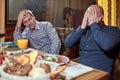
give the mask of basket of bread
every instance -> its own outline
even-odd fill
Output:
[[[3,80],[55,80],[58,74],[64,70],[67,66],[65,65],[66,66],[61,66],[57,63],[53,61],[40,60],[39,57],[39,51],[34,50],[26,54],[14,55],[9,55],[5,57],[5,63],[0,66],[1,78]],[[63,75],[62,78],[64,77]]]

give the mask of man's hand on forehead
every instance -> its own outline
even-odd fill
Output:
[[[26,10],[24,10],[23,17],[25,17],[28,13]]]

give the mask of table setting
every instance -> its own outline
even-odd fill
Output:
[[[69,80],[74,79],[74,78],[89,72],[94,70],[93,68],[77,63],[73,64],[73,62],[71,65],[71,61],[67,56],[61,55],[54,55],[40,51],[33,49],[28,47],[24,49],[24,53],[18,48],[19,49],[15,48],[14,50],[13,44],[15,45],[13,42],[12,46],[11,44],[5,48],[5,54],[8,55],[4,57],[3,62],[0,66],[0,76],[1,74],[0,80]],[[27,69],[25,67],[29,67],[29,70],[24,74],[20,74]],[[18,70],[13,67],[18,67],[19,70]],[[23,69],[24,68],[25,68],[25,70]]]

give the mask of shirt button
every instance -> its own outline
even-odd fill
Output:
[[[88,53],[86,50],[85,53]]]
[[[81,60],[84,62],[85,60],[86,59]]]

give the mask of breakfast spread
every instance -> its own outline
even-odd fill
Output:
[[[68,63],[69,61],[67,60],[70,60],[66,57],[61,55],[60,57],[60,55],[58,56],[52,55],[54,56],[50,55],[46,55],[48,54],[41,55],[37,50],[34,50],[30,52],[25,54],[13,55],[14,54],[10,55],[7,55],[5,58],[4,63],[6,64],[4,64],[0,67],[1,75],[1,76],[5,77],[3,76],[8,76],[8,79],[11,75],[12,80],[19,80],[19,79],[21,80],[20,77],[28,77],[24,80],[27,80],[27,78],[31,78],[28,80],[38,80],[36,79],[37,77],[38,79],[39,80],[42,80],[43,76],[44,76],[49,79],[48,80],[52,79],[50,80],[56,79],[58,75],[56,74],[59,74],[59,76],[63,76],[58,73],[62,72],[66,67],[67,66],[62,67],[64,66],[59,66],[59,64],[64,63]],[[17,79],[15,78],[17,75]],[[32,78],[34,77],[35,79]],[[45,80],[47,80],[46,78]],[[41,77],[42,75],[42,78]]]
[[[69,80],[73,79],[78,76],[93,70],[93,68],[80,64],[77,64],[77,65],[73,63],[74,64],[69,63],[69,58],[63,55],[54,55],[43,52],[41,51],[33,50],[28,52],[23,54],[23,53],[16,54],[16,53],[13,54],[9,52],[10,54],[7,53],[7,55],[1,56],[2,62],[0,62],[1,63],[0,68],[0,76],[1,74],[0,80]],[[75,72],[72,72],[73,71]]]

